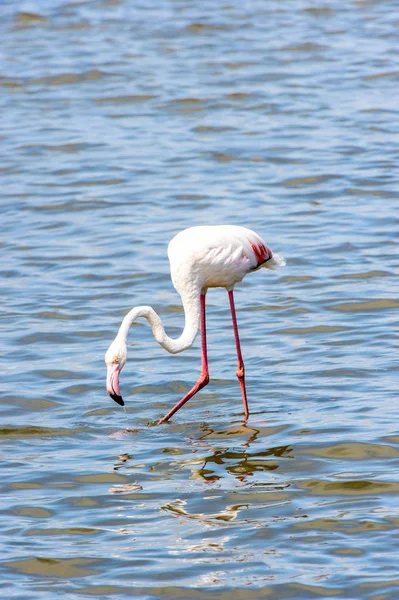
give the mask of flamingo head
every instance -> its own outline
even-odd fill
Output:
[[[106,389],[112,399],[117,403],[122,406],[125,404],[120,393],[119,382],[119,375],[127,360],[127,350],[126,343],[116,338],[111,344],[105,355],[105,362],[107,366],[107,374]]]

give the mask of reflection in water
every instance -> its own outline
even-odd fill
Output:
[[[186,517],[186,518],[198,520],[208,525],[214,526],[216,521],[228,522],[234,520],[237,516],[241,508],[245,507],[238,505],[229,506],[217,513],[212,514],[196,513],[190,512],[184,508],[186,501],[180,500],[176,500],[172,503],[169,503],[163,507],[163,510],[168,511],[176,515]]]
[[[279,468],[279,462],[267,457],[286,458],[294,458],[291,453],[291,449],[289,446],[275,447],[265,451],[251,453],[246,450],[221,450],[215,449],[212,455],[205,457],[203,465],[199,470],[195,471],[195,475],[201,477],[207,482],[214,481],[224,476],[216,474],[225,471],[230,474],[234,475],[239,482],[248,483],[248,478],[253,476],[255,472],[262,471],[274,471]],[[223,469],[216,468],[216,466],[223,466]]]
[[[127,453],[123,453],[125,454],[120,454],[117,459],[114,466],[114,470],[118,470],[132,457]]]
[[[209,436],[246,436],[249,434],[248,440],[242,443],[243,446],[248,446],[255,441],[258,435],[260,430],[250,426],[248,426],[248,422],[249,421],[245,420],[242,422],[242,426],[234,427],[230,429],[217,432],[215,432],[212,428],[208,427],[204,428],[205,433],[201,436],[196,439],[204,439]]]
[[[141,485],[136,484],[132,484],[128,483],[130,484],[122,484],[114,486],[108,489],[109,494],[110,493],[117,494],[126,494],[133,493],[139,491],[143,489]]]
[[[250,427],[245,423],[240,426],[234,426],[218,431],[206,425],[202,426],[202,435],[193,437],[188,436],[196,453],[187,455],[177,448],[164,447],[161,454],[174,459],[165,462],[164,457],[161,461],[158,454],[144,464],[128,465],[132,455],[127,451],[120,454],[114,464],[114,470],[123,469],[124,473],[140,480],[133,483],[121,484],[112,487],[109,491],[120,495],[138,491],[138,501],[140,497],[140,490],[148,491],[146,472],[154,474],[161,480],[165,477],[175,477],[190,470],[191,474],[190,478],[192,482],[205,484],[209,491],[223,489],[239,490],[241,495],[248,491],[248,502],[223,504],[218,501],[219,507],[217,511],[208,513],[196,510],[198,496],[192,499],[189,487],[185,492],[186,498],[181,497],[162,505],[161,509],[174,515],[200,521],[208,525],[235,520],[241,511],[247,511],[254,506],[260,506],[251,492],[254,486],[262,486],[268,496],[261,500],[261,506],[276,506],[287,501],[287,497],[280,495],[282,491],[290,487],[291,483],[269,478],[267,474],[278,470],[282,461],[295,459],[292,447],[288,445],[271,447],[264,450],[251,451],[251,445],[256,443],[261,432],[260,428]],[[219,445],[223,441],[230,444],[224,448]],[[259,476],[262,472],[264,476],[261,483]],[[231,445],[236,439],[240,444]],[[206,499],[213,500],[212,494]],[[200,498],[205,498],[201,492]],[[246,439],[242,443],[243,435]]]
[[[201,478],[207,483],[216,481],[225,476],[224,471],[232,475],[243,484],[249,482],[248,478],[254,475],[255,472],[262,471],[273,471],[278,469],[279,462],[266,457],[285,458],[294,458],[291,447],[287,446],[272,447],[264,451],[252,453],[247,450],[257,439],[260,433],[260,429],[248,426],[245,420],[242,426],[230,428],[226,430],[217,431],[207,426],[204,434],[197,438],[199,440],[209,440],[208,447],[212,454],[205,457],[201,468],[193,471],[193,477]],[[232,448],[215,448],[211,441],[224,437],[230,439],[235,436],[248,436],[247,440],[241,443],[239,449],[235,446]],[[224,466],[220,470],[218,466]]]

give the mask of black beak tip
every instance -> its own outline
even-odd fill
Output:
[[[122,397],[116,394],[110,394],[110,396],[115,402],[121,406],[124,406],[124,401]]]

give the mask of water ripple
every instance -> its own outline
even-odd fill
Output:
[[[2,3],[0,97],[2,112],[0,170],[2,180],[1,353],[3,384],[0,394],[2,479],[0,542],[3,596],[41,600],[61,594],[73,598],[137,597],[171,599],[355,598],[359,600],[396,599],[399,595],[397,556],[398,437],[397,384],[397,199],[398,195],[397,16],[390,2],[361,1],[347,4],[298,2],[209,3],[169,2],[132,4],[125,1],[81,2],[43,0],[35,4]],[[236,299],[251,415],[245,422],[236,371],[237,361],[227,295],[223,290],[211,290],[206,301],[211,382],[163,427],[156,422],[192,385],[201,370],[199,340],[183,355],[169,356],[154,342],[148,324],[136,323],[129,337],[129,360],[121,377],[127,407],[122,411],[105,393],[103,355],[123,316],[136,304],[153,304],[171,335],[179,336],[185,319],[169,276],[166,244],[177,231],[191,225],[221,222],[251,227],[288,260],[285,270],[252,274],[237,288]]]

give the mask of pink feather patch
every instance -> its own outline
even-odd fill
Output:
[[[256,244],[251,243],[252,248],[254,252],[257,261],[257,265],[263,264],[263,263],[272,258],[273,254],[272,251],[263,244],[261,244],[258,246],[254,245]]]

